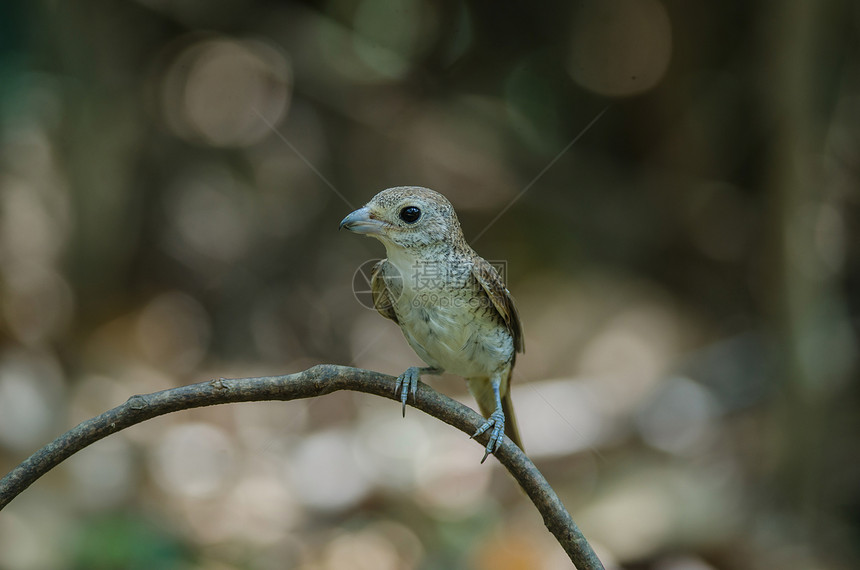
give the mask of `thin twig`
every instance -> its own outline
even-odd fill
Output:
[[[394,378],[380,373],[336,365],[318,365],[302,372],[283,376],[214,380],[132,397],[125,403],[78,425],[35,453],[0,480],[0,510],[44,474],[81,449],[111,434],[154,417],[181,410],[227,403],[272,400],[289,400],[314,397],[341,390],[352,390],[394,399]],[[511,474],[539,510],[547,527],[556,538],[579,570],[602,570],[603,566],[556,494],[536,467],[518,447],[506,437],[495,456]],[[437,392],[421,382],[414,407],[471,435],[485,420],[468,407]],[[476,439],[484,446],[488,435],[484,434]]]

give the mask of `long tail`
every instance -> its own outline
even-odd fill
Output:
[[[508,375],[500,387],[502,408],[505,416],[505,433],[519,448],[523,449],[509,388],[512,374],[512,368],[508,370]],[[490,380],[486,378],[470,378],[466,380],[470,391],[477,402],[481,414],[485,417],[489,417],[496,409],[495,399]]]

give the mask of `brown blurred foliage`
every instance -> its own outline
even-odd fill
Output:
[[[848,569],[860,563],[860,464],[855,460],[860,422],[857,374],[860,136],[860,6],[848,0],[696,3],[674,0],[583,0],[538,4],[427,0],[296,2],[221,0],[40,0],[3,3],[0,15],[0,466],[5,471],[66,428],[140,393],[214,377],[285,373],[319,362],[350,364],[395,374],[418,362],[395,327],[356,301],[354,277],[362,263],[383,255],[380,244],[337,233],[339,219],[386,186],[425,185],[447,194],[458,210],[467,238],[483,257],[506,262],[508,284],[521,309],[528,351],[519,361],[513,395],[526,447],[611,569]],[[496,465],[479,465],[480,448],[446,426],[362,395],[336,394],[316,401],[241,405],[175,414],[109,438],[79,455],[14,501],[0,516],[0,567],[17,570],[78,568],[335,569],[566,568],[569,564],[532,507]],[[446,377],[434,385],[469,402],[462,380]]]

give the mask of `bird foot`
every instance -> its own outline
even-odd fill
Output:
[[[399,394],[402,404],[402,412],[404,418],[408,396],[411,392],[414,403],[416,400],[417,389],[421,374],[421,367],[409,367],[409,368],[397,378],[395,389],[395,397]]]
[[[485,448],[485,453],[481,461],[483,464],[490,453],[497,451],[501,444],[504,434],[505,415],[501,409],[497,409],[490,416],[484,424],[473,434],[472,439],[491,429],[489,440]]]

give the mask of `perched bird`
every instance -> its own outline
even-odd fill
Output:
[[[516,353],[524,351],[520,320],[510,294],[496,270],[466,243],[456,213],[448,200],[437,192],[421,187],[396,187],[381,191],[363,207],[351,213],[341,222],[340,227],[378,239],[386,248],[387,256],[372,269],[371,290],[375,307],[380,314],[399,325],[408,343],[428,366],[408,368],[397,380],[395,394],[400,394],[404,417],[408,394],[415,396],[420,375],[448,372],[464,377],[486,421],[472,437],[491,431],[482,462],[499,448],[504,432],[521,447],[509,389]]]

